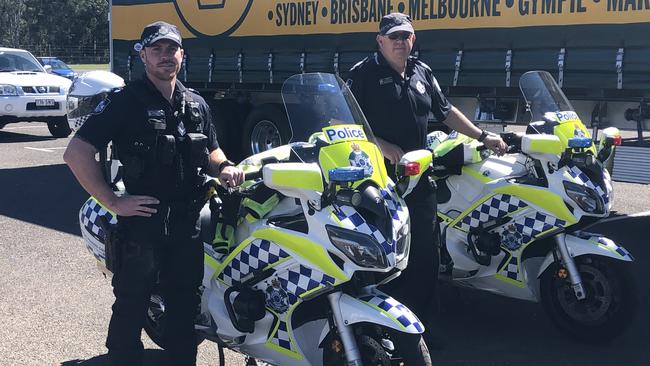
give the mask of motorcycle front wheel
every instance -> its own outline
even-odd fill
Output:
[[[545,310],[553,322],[563,331],[580,340],[592,343],[607,343],[622,333],[635,317],[638,307],[638,291],[633,277],[630,272],[630,263],[597,256],[584,256],[575,258],[577,267],[581,277],[586,294],[586,298],[582,300],[577,299],[568,278],[560,278],[557,273],[561,267],[557,262],[551,265],[543,274],[540,281],[541,299]]]
[[[391,332],[390,339],[393,343],[395,350],[391,350],[381,345],[387,338],[381,339],[380,333],[374,332],[364,332],[363,330],[355,336],[360,351],[363,365],[380,366],[394,366],[398,365],[413,366],[432,366],[431,358],[427,347],[421,335]],[[323,354],[323,365],[347,365],[347,361],[345,357],[345,352],[339,339],[336,337],[331,339],[324,345]]]

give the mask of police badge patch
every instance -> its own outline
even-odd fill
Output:
[[[103,99],[96,107],[92,113],[93,115],[101,114],[110,103],[110,99],[106,98],[107,99]]]
[[[266,306],[273,310],[279,314],[285,313],[289,307],[288,295],[285,290],[281,287],[279,282],[277,279],[273,279],[270,286],[267,287],[265,291],[266,299]]]
[[[425,94],[426,90],[426,89],[423,83],[419,80],[418,80],[416,84],[416,88],[420,94]]]
[[[514,251],[521,247],[523,238],[523,235],[518,231],[514,225],[509,225],[501,234],[501,241],[504,246],[510,250]]]
[[[361,150],[360,146],[356,143],[351,143],[352,151],[349,156],[349,161],[351,166],[363,168],[365,176],[371,176],[373,173],[373,168],[369,156],[365,152]]]

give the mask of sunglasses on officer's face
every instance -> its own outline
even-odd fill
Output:
[[[405,32],[396,32],[388,35],[387,36],[389,39],[394,41],[396,40],[400,40],[404,41],[410,38],[412,34],[413,33]]]

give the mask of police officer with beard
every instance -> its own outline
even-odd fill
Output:
[[[430,69],[426,64],[410,56],[416,38],[410,18],[402,13],[391,13],[382,18],[376,39],[379,51],[355,65],[350,71],[348,84],[373,130],[386,161],[388,171],[394,179],[395,167],[405,152],[426,148],[426,141],[428,118],[430,113],[452,129],[481,141],[489,148],[500,154],[504,153],[507,147],[500,137],[479,129],[446,99]],[[406,199],[410,214],[412,239],[409,265],[399,278],[389,284],[389,292],[403,301],[429,324],[438,312],[437,284],[439,261],[439,236],[435,224],[436,202],[435,189],[424,178]]]
[[[241,184],[245,174],[228,160],[218,145],[209,107],[203,98],[180,83],[177,78],[183,56],[182,40],[176,26],[163,22],[155,22],[145,27],[141,36],[140,57],[145,66],[146,75],[100,102],[66,148],[64,159],[82,186],[106,208],[119,216],[120,257],[113,269],[114,275],[112,282],[115,298],[106,344],[111,365],[142,365],[143,345],[140,339],[151,292],[157,280],[165,303],[164,344],[173,365],[195,365],[197,350],[194,322],[199,305],[199,288],[203,275],[203,247],[198,235],[198,218],[203,199],[201,189],[205,177],[201,172],[218,177],[222,184],[231,187]],[[127,193],[117,196],[103,178],[100,166],[94,156],[111,142],[123,166],[122,175]]]

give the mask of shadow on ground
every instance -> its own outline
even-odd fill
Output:
[[[84,201],[88,198],[88,194],[83,190],[69,169],[65,164],[4,169],[0,169],[0,216],[5,216],[37,225],[72,234],[80,235],[78,213]]]
[[[0,143],[20,143],[29,142],[44,141],[55,140],[55,137],[34,135],[13,132],[5,131],[0,130]]]
[[[143,366],[166,366],[170,365],[167,357],[164,351],[158,349],[154,350],[149,349],[144,351],[144,359]],[[85,360],[75,360],[65,361],[60,364],[60,366],[111,366],[109,363],[108,356],[104,354]]]

